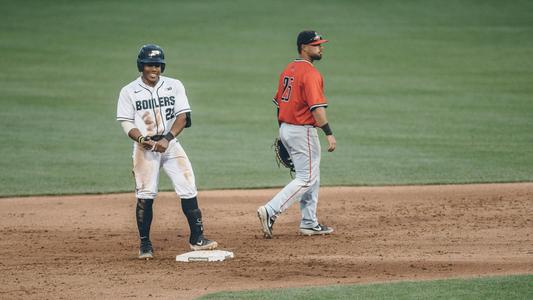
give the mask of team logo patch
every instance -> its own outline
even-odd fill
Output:
[[[315,41],[321,40],[322,38],[322,37],[318,32],[314,32],[315,36],[312,40]]]
[[[148,54],[149,58],[150,57],[160,56],[161,55],[161,51],[159,50],[151,50]]]

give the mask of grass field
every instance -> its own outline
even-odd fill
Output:
[[[180,138],[193,164],[200,189],[283,186],[288,180],[287,172],[276,169],[270,145],[277,131],[272,100],[279,71],[295,56],[295,36],[303,28],[315,28],[332,41],[326,45],[324,60],[316,64],[325,77],[326,94],[330,101],[329,118],[338,141],[338,151],[323,156],[323,185],[367,185],[527,181],[533,180],[533,84],[533,4],[529,1],[502,2],[498,1],[288,1],[44,1],[25,1],[24,5],[11,1],[3,1],[4,10],[10,12],[1,19],[0,61],[5,70],[0,76],[2,87],[0,121],[3,146],[0,151],[0,195],[99,193],[131,190],[130,163],[130,143],[115,120],[116,101],[119,89],[137,76],[135,61],[139,46],[150,41],[160,44],[167,53],[167,75],[181,79],[186,86],[193,111],[193,126]],[[168,190],[170,186],[164,179],[161,189]]]
[[[415,282],[402,282],[396,283],[322,287],[260,291],[226,292],[210,294],[199,298],[203,300],[212,299],[222,300],[231,299],[260,299],[265,300],[274,299],[278,300],[289,299],[318,299],[322,300],[329,299],[384,299],[398,300],[423,299],[470,300],[479,299],[490,300],[531,299],[533,295],[533,275],[518,276],[492,277],[463,280],[458,279]]]

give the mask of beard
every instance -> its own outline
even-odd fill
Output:
[[[315,54],[309,57],[315,61],[321,60],[322,56],[321,54]]]

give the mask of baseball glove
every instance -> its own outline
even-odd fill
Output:
[[[280,139],[281,138],[276,138],[272,147],[274,148],[276,161],[279,167],[282,165],[290,170],[291,174],[295,172],[294,165],[292,160],[286,148]]]

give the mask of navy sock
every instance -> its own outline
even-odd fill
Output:
[[[191,244],[195,244],[202,235],[203,233],[203,226],[201,212],[198,207],[197,198],[193,197],[188,199],[182,199],[181,201],[182,209],[187,219],[190,229],[190,233],[191,233],[189,241]]]
[[[150,228],[153,216],[153,211],[152,207],[154,199],[138,199],[136,207],[136,219],[141,243],[150,241],[149,234],[150,236]]]

